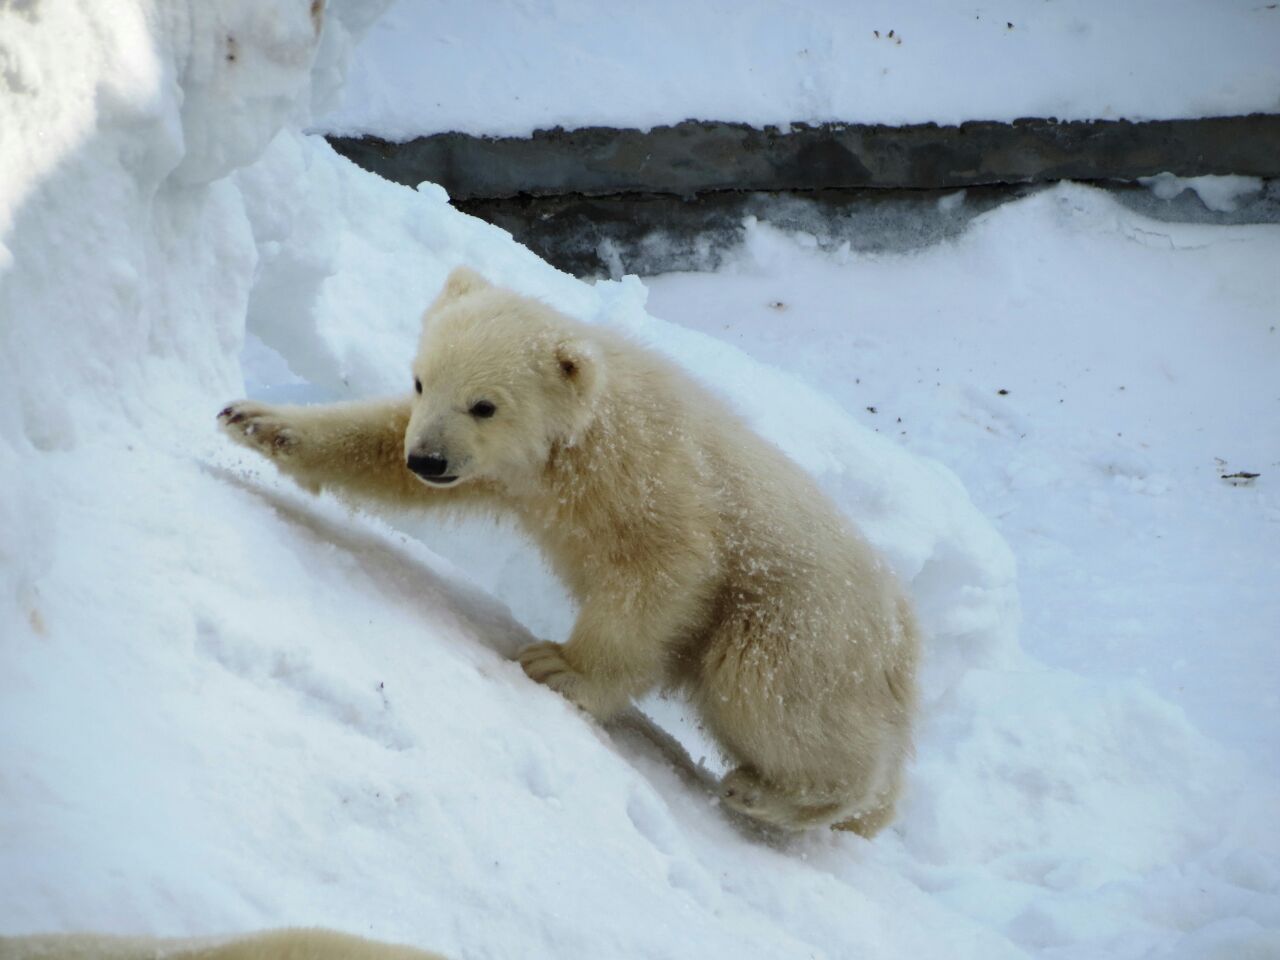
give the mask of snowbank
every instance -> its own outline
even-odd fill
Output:
[[[1225,888],[1189,919],[1168,906],[1191,892],[1176,876],[1136,927],[1122,923],[1120,905],[1151,895],[1150,874],[1203,847],[1226,801],[1211,785],[1237,775],[1175,711],[1147,692],[1047,674],[1017,652],[1014,568],[1008,549],[951,474],[879,437],[794,379],[707,337],[649,318],[638,282],[586,286],[546,266],[500,231],[454,212],[431,186],[414,192],[376,180],[298,132],[310,104],[338,82],[343,56],[377,5],[334,4],[319,34],[310,2],[224,3],[0,8],[0,58],[14,95],[0,103],[6,179],[0,275],[0,789],[0,931],[76,929],[185,935],[284,924],[321,924],[467,956],[1015,956],[1060,941],[1062,955],[1096,956],[1083,932],[1105,917],[1117,956],[1175,947],[1184,930],[1212,943],[1261,944],[1276,914],[1274,854],[1245,819],[1212,868]],[[903,826],[874,845],[843,835],[810,835],[779,848],[739,834],[649,739],[595,728],[553,694],[529,684],[506,657],[531,633],[474,584],[493,588],[541,636],[568,613],[511,538],[426,527],[428,547],[387,524],[297,492],[257,462],[242,461],[212,430],[218,405],[245,389],[318,397],[404,390],[418,314],[451,266],[464,262],[588,321],[614,324],[681,359],[819,477],[890,555],[921,604],[929,634],[929,717]],[[1092,893],[1120,872],[1126,881],[1101,908]],[[1125,748],[1134,729],[1155,746],[1144,758]],[[1131,830],[1133,849],[1110,856],[1105,848]],[[1169,798],[1170,808],[1146,824],[1142,812]]]
[[[803,122],[942,123],[1039,117],[1141,120],[1273,112],[1280,108],[1280,11],[1264,3],[1225,4],[1206,0],[1072,0],[1068,2],[984,4],[865,2],[851,4],[833,0],[803,3],[657,0],[641,3],[560,0],[538,4],[507,0],[479,5],[460,0],[424,4],[399,0],[356,50],[350,82],[339,107],[320,121],[319,128],[342,135],[371,134],[398,141],[438,132],[523,136],[541,128],[601,126],[649,128],[690,119],[746,122],[759,127]]]

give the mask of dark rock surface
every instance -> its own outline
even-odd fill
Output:
[[[457,208],[502,227],[544,259],[577,276],[619,277],[630,272],[644,276],[679,270],[714,270],[742,241],[749,217],[787,232],[807,233],[818,247],[833,250],[843,246],[859,251],[901,251],[917,249],[958,236],[974,218],[1004,203],[1050,186],[1042,183],[945,190],[870,189],[775,192],[719,191],[686,198],[663,194],[623,194],[611,196],[524,197],[456,202]],[[1095,182],[1126,206],[1156,220],[1214,223],[1280,223],[1280,179],[1264,183],[1259,191],[1240,197],[1237,209],[1227,212],[1208,209],[1190,189],[1170,200],[1159,199],[1146,187],[1119,181]]]
[[[683,197],[723,190],[774,191],[873,188],[942,189],[982,185],[1033,183],[1060,180],[1133,179],[1166,171],[1187,177],[1209,174],[1238,174],[1268,178],[1280,177],[1280,115],[1256,114],[1251,116],[1139,122],[1029,119],[1006,123],[975,121],[958,126],[916,125],[899,127],[847,124],[758,129],[741,124],[694,121],[649,130],[597,128],[539,131],[529,138],[482,138],[448,132],[397,144],[373,138],[329,138],[337,151],[390,180],[414,186],[425,180],[440,184],[456,199],[567,195],[670,194]]]

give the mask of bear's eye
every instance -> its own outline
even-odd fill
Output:
[[[421,395],[423,389],[422,384],[420,379],[415,377],[414,383],[415,391],[417,394]]]
[[[473,404],[469,409],[469,413],[477,418],[486,419],[492,417],[496,411],[496,406],[491,402],[487,400],[480,400]]]

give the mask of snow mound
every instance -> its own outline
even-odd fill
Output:
[[[311,2],[99,5],[84,0],[55,7],[0,7],[0,61],[15,95],[0,103],[5,184],[0,261],[0,761],[0,929],[199,934],[284,924],[321,924],[469,956],[1014,957],[1107,919],[1130,956],[1194,928],[1213,949],[1263,944],[1277,882],[1268,848],[1256,860],[1225,855],[1200,837],[1224,807],[1220,791],[1179,789],[1189,768],[1213,769],[1210,752],[1180,716],[1156,699],[1044,673],[1018,655],[1013,559],[952,475],[860,427],[830,401],[720,343],[647,316],[637,281],[587,286],[546,266],[500,231],[452,211],[434,188],[411,192],[364,174],[298,128],[339,81],[343,56],[378,5],[333,3],[319,32]],[[877,844],[824,833],[776,847],[736,832],[658,738],[597,728],[507,660],[531,632],[476,586],[492,586],[533,629],[569,613],[511,543],[434,530],[428,547],[380,521],[298,493],[256,460],[242,460],[212,429],[215,410],[246,387],[330,398],[405,389],[419,312],[457,262],[673,354],[817,476],[888,554],[918,599],[929,632],[930,705],[904,824]],[[1146,904],[1147,874],[1193,850],[1227,888],[1191,919],[1169,916],[1168,904],[1193,892],[1170,876],[1171,895]],[[1113,874],[1104,846],[1132,832],[1132,849],[1113,859],[1129,884],[1100,907],[1091,892]],[[1148,823],[1122,803],[1151,807],[1168,794],[1179,799]],[[1144,760],[1123,748],[1134,727],[1156,746]],[[1137,932],[1116,920],[1135,899],[1146,913]],[[456,565],[433,552],[454,537]],[[1211,930],[1228,915],[1255,924]]]

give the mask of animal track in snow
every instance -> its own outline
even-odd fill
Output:
[[[416,739],[394,716],[387,692],[381,682],[370,682],[367,689],[347,679],[341,679],[314,666],[305,652],[269,648],[265,643],[230,640],[213,621],[201,616],[196,625],[196,651],[242,679],[259,686],[275,681],[293,692],[307,708],[350,730],[391,750],[404,751],[417,745]]]
[[[627,801],[626,812],[635,829],[652,844],[656,849],[665,854],[671,855],[677,844],[678,837],[669,813],[648,789],[635,787]]]

